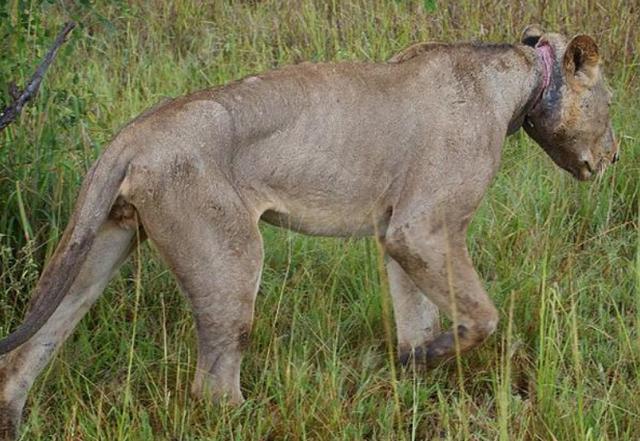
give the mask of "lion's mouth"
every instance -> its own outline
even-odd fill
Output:
[[[598,163],[594,165],[587,161],[582,162],[579,166],[568,166],[563,168],[573,175],[577,180],[584,181],[588,181],[601,176],[604,172],[609,164],[609,161],[603,158],[598,161]]]

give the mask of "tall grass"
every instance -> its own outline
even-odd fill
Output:
[[[502,314],[499,332],[479,349],[461,358],[459,371],[454,364],[423,372],[400,371],[392,361],[393,325],[375,242],[313,239],[265,226],[266,263],[259,297],[253,339],[243,365],[242,386],[249,402],[237,409],[194,402],[187,394],[195,363],[193,327],[189,311],[170,275],[148,245],[127,264],[36,384],[30,396],[22,440],[378,439],[631,440],[640,439],[640,229],[638,141],[640,137],[639,12],[636,2],[613,0],[606,4],[585,0],[549,2],[493,1],[477,2],[332,0],[131,2],[6,0],[0,4],[0,92],[7,101],[6,85],[12,78],[23,84],[65,20],[73,18],[80,24],[50,70],[37,100],[27,108],[19,121],[0,134],[0,333],[4,335],[19,322],[41,267],[51,253],[68,218],[83,174],[118,128],[160,98],[225,83],[248,74],[299,61],[383,60],[409,43],[422,40],[457,40],[516,41],[525,25],[534,22],[569,35],[586,31],[598,40],[614,95],[614,124],[622,149],[622,161],[593,184],[579,184],[553,166],[540,149],[521,133],[507,140],[501,169],[471,226],[468,240],[474,262]]]

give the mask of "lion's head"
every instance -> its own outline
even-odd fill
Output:
[[[585,35],[579,35],[568,41],[563,35],[551,33],[544,33],[538,26],[529,26],[523,34],[522,43],[533,47],[540,51],[546,50],[550,59],[549,83],[536,103],[528,113],[524,125],[525,132],[534,139],[560,167],[566,170],[579,180],[587,180],[599,174],[610,164],[618,160],[618,147],[613,134],[609,111],[612,95],[605,82],[600,64],[601,60],[596,42],[590,37]]]

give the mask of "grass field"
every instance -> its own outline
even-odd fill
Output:
[[[196,356],[191,315],[170,274],[150,245],[144,245],[119,274],[33,388],[22,432],[22,440],[408,440],[412,439],[527,440],[640,440],[640,207],[639,203],[640,78],[640,5],[635,1],[612,0],[604,3],[587,0],[530,3],[518,1],[339,1],[285,0],[224,2],[4,0],[0,7],[0,98],[8,101],[8,80],[25,83],[65,20],[73,18],[79,23],[48,73],[38,98],[0,138],[0,335],[19,324],[38,274],[63,230],[84,173],[119,127],[161,98],[220,84],[260,71],[299,61],[384,60],[411,42],[426,40],[475,40],[516,42],[523,27],[532,22],[569,35],[586,31],[599,42],[610,84],[615,91],[613,118],[623,157],[600,181],[582,185],[555,167],[538,146],[521,133],[510,138],[504,146],[502,167],[473,222],[468,241],[475,264],[500,311],[499,331],[485,344],[456,363],[425,372],[401,371],[394,360],[393,318],[375,241],[310,238],[264,226],[266,261],[251,342],[242,370],[242,388],[249,401],[239,408],[205,405],[188,397]]]

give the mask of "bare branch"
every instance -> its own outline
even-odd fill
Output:
[[[54,59],[60,46],[64,43],[66,37],[72,29],[76,26],[75,22],[71,21],[66,23],[64,27],[56,38],[53,45],[49,50],[26,86],[23,91],[19,92],[14,83],[10,83],[10,94],[14,101],[4,108],[0,114],[0,131],[2,130],[17,118],[21,112],[25,104],[33,98],[37,93],[46,71]]]

